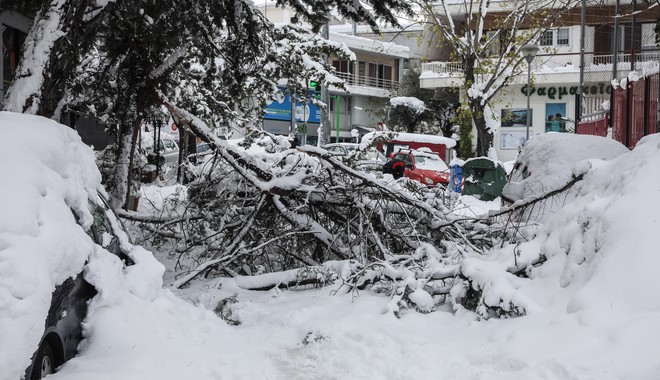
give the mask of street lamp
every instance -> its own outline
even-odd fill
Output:
[[[146,119],[151,124],[153,128],[154,142],[154,146],[153,153],[155,154],[156,176],[157,178],[160,172],[161,166],[161,151],[160,147],[161,135],[161,127],[168,122],[166,121],[162,121],[158,116],[153,116]]]
[[[526,142],[529,138],[529,132],[531,121],[530,99],[531,91],[531,64],[539,50],[538,46],[534,44],[527,44],[519,48],[528,64],[528,68],[527,89],[526,93],[527,97],[527,102],[526,125]]]

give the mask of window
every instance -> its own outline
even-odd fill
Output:
[[[557,36],[557,40],[556,44],[559,45],[569,45],[569,30],[565,28],[561,28],[563,29],[558,29],[556,32]]]
[[[339,107],[340,105],[339,112],[342,113],[346,113],[350,112],[351,108],[351,97],[340,96],[339,99]],[[337,97],[335,96],[331,96],[329,102],[329,111],[331,112],[335,112],[337,103]]]
[[[542,33],[539,40],[539,45],[542,46],[552,46],[553,44],[553,31],[547,31],[543,33]]]
[[[394,68],[392,65],[380,64],[368,62],[359,62],[358,67],[358,84],[371,87],[390,88],[392,87],[394,75]]]
[[[488,53],[493,56],[499,56],[500,54],[500,42],[499,35],[497,35],[498,31],[487,31],[486,34],[487,41],[490,41],[490,44],[488,46]]]
[[[97,197],[96,203],[92,200],[88,200],[88,206],[93,218],[93,225],[90,227],[93,237],[98,244],[112,252],[117,254],[120,252],[118,239],[114,234],[111,224],[106,215],[106,212],[103,206],[103,202]]]
[[[337,72],[348,73],[352,72],[351,62],[350,62],[346,60],[333,60],[332,63],[333,66]]]
[[[565,28],[554,30],[549,30],[542,33],[539,39],[539,46],[566,46],[570,44],[569,39],[569,29]]]
[[[336,71],[338,77],[343,79],[349,84],[353,84],[353,80],[352,76],[353,72],[353,66],[351,62],[346,60],[333,60],[332,63],[333,66]]]
[[[166,151],[176,150],[177,147],[175,142],[173,140],[169,140],[165,139],[164,141],[163,139],[163,143]]]
[[[358,67],[358,83],[359,85],[363,85],[365,84],[366,70],[366,63],[364,62],[359,62]]]

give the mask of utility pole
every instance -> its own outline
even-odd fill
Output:
[[[580,68],[579,87],[579,91],[577,97],[576,114],[574,118],[576,121],[575,126],[575,133],[577,133],[578,126],[577,124],[582,118],[583,109],[584,89],[584,81],[585,59],[585,34],[586,12],[586,0],[581,0],[581,19],[580,52]]]
[[[321,87],[321,102],[325,104],[326,108],[321,108],[320,120],[320,124],[318,140],[318,146],[322,146],[328,144],[330,141],[330,122],[328,114],[330,102],[329,90],[327,85],[323,84]],[[321,31],[321,35],[324,39],[329,40],[329,27],[328,23],[323,25]],[[329,58],[328,54],[324,54],[323,56],[326,63]]]
[[[637,21],[637,16],[636,18],[637,10],[637,4],[636,0],[632,0],[632,17],[631,34],[630,38],[631,54],[631,71],[635,71],[636,55],[636,43],[635,41],[637,37],[636,35]]]
[[[613,56],[612,65],[613,66],[612,73],[612,80],[616,80],[618,75],[617,70],[618,61],[619,39],[619,13],[620,1],[616,0],[615,7],[615,18],[612,42],[612,52]],[[615,90],[613,89],[610,95],[610,110],[609,108],[610,115],[608,123],[610,128],[614,127],[613,126],[613,117],[616,105],[614,101],[615,97]]]
[[[617,71],[618,60],[619,44],[620,44],[619,37],[619,21],[620,5],[620,1],[616,0],[615,10],[614,37],[612,42],[613,46],[612,48],[613,56],[613,65],[612,80],[617,79],[618,72]]]

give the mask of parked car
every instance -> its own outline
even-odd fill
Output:
[[[214,153],[214,148],[209,144],[204,142],[196,145],[196,152],[188,155],[188,160],[194,164],[200,163],[204,161],[203,157]]]
[[[332,144],[327,144],[322,147],[332,153],[337,155],[344,156],[348,156],[356,152],[359,148],[359,144],[355,143],[330,143]]]
[[[574,166],[581,161],[592,159],[610,160],[629,151],[624,145],[612,139],[598,136],[548,133],[543,135],[536,136],[525,142],[502,191],[502,198],[505,204],[509,204],[522,199],[537,197],[554,190],[559,189],[571,180]]]
[[[164,159],[165,164],[171,165],[175,165],[178,163],[179,153],[179,147],[176,141],[172,139],[168,138],[161,138],[160,143],[160,154]]]
[[[379,151],[384,152],[387,157],[391,157],[392,154],[402,149],[417,150],[427,149],[438,154],[441,159],[448,162],[453,158],[450,157],[451,149],[456,145],[456,141],[450,138],[434,135],[419,134],[399,132],[389,132],[379,131],[377,132],[370,132],[363,136],[361,142],[367,145],[375,145]]]
[[[370,147],[364,151],[359,149],[360,144],[354,143],[333,143],[323,146],[323,148],[335,155],[343,157],[355,159],[355,167],[359,170],[381,170],[382,166],[387,162],[387,157],[374,148]]]
[[[543,135],[534,136],[524,144],[513,167],[506,184],[503,188],[501,196],[503,206],[508,206],[518,201],[522,202],[538,198],[561,189],[572,180],[576,166],[587,160],[611,160],[630,151],[624,145],[612,139],[598,136],[572,134],[568,133],[548,133]],[[538,221],[544,221],[566,205],[574,201],[578,191],[572,187],[555,195],[554,199],[543,203],[543,207],[532,207],[521,211],[521,220]]]
[[[52,294],[51,302],[45,322],[45,330],[39,346],[32,359],[32,363],[26,370],[26,379],[34,380],[42,378],[55,372],[57,368],[76,355],[78,345],[83,339],[81,322],[86,318],[88,301],[96,295],[96,289],[83,278],[82,271],[74,278],[70,278],[60,285],[56,287]],[[95,199],[88,200],[89,209],[93,217],[93,224],[86,232],[94,242],[117,256],[127,265],[133,264],[131,260],[121,249],[115,228],[122,228],[120,224],[116,224],[114,229],[109,219],[119,220],[103,197],[98,194]]]
[[[404,176],[430,186],[441,184],[446,186],[449,181],[450,170],[445,162],[436,154],[428,150],[423,149],[421,150],[401,150],[392,154],[392,160],[402,161],[405,167]]]
[[[0,111],[0,173],[4,181],[0,189],[0,303],[0,377],[11,379],[40,379],[52,373],[74,356],[83,337],[81,322],[86,318],[89,301],[98,292],[92,284],[106,273],[116,271],[118,263],[131,264],[128,250],[133,249],[119,221],[102,195],[101,177],[91,148],[83,144],[75,130],[42,117]]]

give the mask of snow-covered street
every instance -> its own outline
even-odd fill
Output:
[[[653,199],[660,187],[660,180],[653,174],[660,161],[660,136],[648,137],[637,149],[611,162],[590,161],[587,177],[576,201],[558,212],[522,250],[543,250],[550,260],[538,270],[532,269],[532,280],[494,284],[503,298],[525,298],[531,314],[520,318],[478,320],[473,312],[443,306],[428,315],[407,309],[398,320],[392,313],[389,296],[368,291],[346,293],[340,282],[320,289],[253,291],[243,290],[231,279],[200,280],[184,290],[162,290],[152,299],[127,295],[93,313],[85,326],[88,340],[84,342],[81,354],[63,367],[53,379],[125,379],[449,379],[656,379],[660,371],[660,306],[656,292],[659,283],[655,271],[660,264],[656,243],[658,204]],[[500,206],[494,202],[481,202],[471,197],[461,197],[455,206],[458,214],[481,213]],[[236,327],[227,324],[213,313],[220,300],[236,295],[237,303],[231,304],[232,319],[241,322]],[[175,194],[177,188],[145,187],[144,194],[153,200],[149,204],[161,208],[167,195]],[[486,277],[509,254],[506,249],[479,264]],[[163,284],[173,284],[174,259],[162,252],[155,255],[168,267]]]

